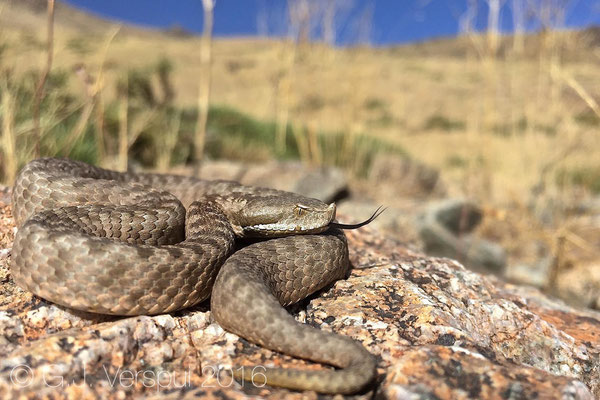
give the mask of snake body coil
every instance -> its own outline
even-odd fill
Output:
[[[375,376],[375,358],[353,340],[306,326],[295,321],[282,307],[298,301],[347,274],[349,266],[347,243],[342,231],[334,228],[335,206],[287,192],[243,186],[235,182],[202,180],[172,175],[118,173],[71,160],[46,158],[32,161],[19,172],[13,191],[13,213],[19,229],[12,250],[11,274],[18,285],[48,300],[71,308],[104,314],[131,315],[166,313],[188,307],[211,297],[211,308],[216,321],[226,329],[262,346],[291,355],[336,366],[339,370],[307,371],[268,368],[265,374],[253,375],[249,368],[238,369],[237,376],[258,383],[329,393],[353,393],[365,387]],[[255,243],[236,251],[236,237],[276,238]]]

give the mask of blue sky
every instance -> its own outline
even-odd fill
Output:
[[[466,9],[467,0],[346,0],[352,5],[339,20],[337,30],[337,42],[342,45],[355,43],[359,40],[367,39],[371,44],[386,45],[422,40],[434,37],[455,35],[459,30],[459,19]],[[200,32],[202,28],[202,11],[201,0],[63,0],[70,4],[102,16],[121,21],[159,28],[165,28],[177,25],[193,32]],[[286,0],[216,0],[214,31],[215,36],[228,36],[255,35],[265,32],[265,26],[269,35],[285,35],[286,29]],[[570,0],[566,16],[566,27],[583,27],[595,24],[600,26],[600,0]],[[477,20],[477,25],[481,30],[486,24],[487,7],[485,0],[478,0],[480,14]],[[504,7],[502,22],[502,28],[506,33],[512,29],[512,21],[509,7]],[[359,23],[366,14],[372,22],[369,32],[365,34]]]

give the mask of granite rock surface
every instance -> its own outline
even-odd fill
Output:
[[[537,290],[507,284],[469,271],[454,260],[426,257],[368,227],[349,233],[350,254],[354,268],[348,279],[340,281],[290,309],[298,320],[316,327],[352,337],[360,342],[378,358],[378,380],[357,398],[438,399],[591,399],[600,397],[600,313],[575,309],[543,295]],[[13,283],[9,271],[11,235],[14,231],[9,206],[3,206],[0,215],[0,228],[5,249],[0,252],[0,398],[168,398],[245,398],[252,396],[275,398],[318,398],[316,393],[302,393],[232,381],[228,372],[241,365],[274,366],[320,369],[326,367],[286,356],[261,348],[225,331],[212,321],[207,304],[177,313],[150,317],[118,318],[79,313],[51,304],[22,290]]]

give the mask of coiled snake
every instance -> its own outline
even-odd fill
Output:
[[[70,308],[103,314],[132,315],[166,313],[191,306],[210,297],[213,316],[223,328],[262,346],[297,357],[335,366],[336,370],[308,371],[268,368],[265,374],[253,376],[255,382],[301,390],[313,390],[324,393],[354,393],[365,387],[375,376],[375,358],[356,341],[298,323],[283,307],[298,301],[347,274],[349,267],[347,243],[341,228],[358,227],[335,223],[335,206],[287,192],[243,186],[235,182],[202,180],[171,175],[119,173],[72,160],[47,158],[32,161],[20,171],[13,189],[13,211],[18,229],[12,251],[11,275],[18,285],[45,299]],[[278,238],[254,243],[236,251],[236,239],[246,237]],[[244,379],[252,378],[251,367],[245,367],[234,374]]]

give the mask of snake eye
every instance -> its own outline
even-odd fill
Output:
[[[302,216],[307,209],[308,208],[302,205],[298,204],[296,207],[296,215],[300,217],[301,216]]]

